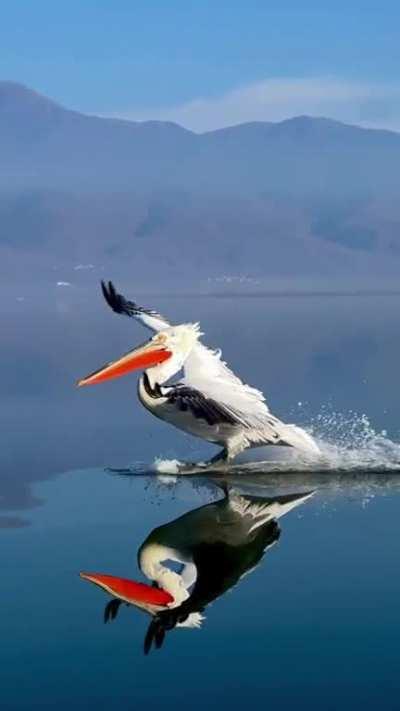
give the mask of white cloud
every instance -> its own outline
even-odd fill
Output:
[[[400,131],[400,86],[351,81],[328,77],[326,78],[272,78],[234,89],[216,98],[199,98],[179,105],[154,109],[131,109],[115,112],[113,116],[135,120],[146,120],[153,119],[174,121],[190,129],[200,132],[250,121],[277,121],[297,115],[323,116],[366,126],[388,128]]]

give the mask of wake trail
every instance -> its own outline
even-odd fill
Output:
[[[301,426],[315,438],[322,455],[310,458],[292,448],[267,446],[246,450],[224,471],[247,474],[290,473],[304,472],[313,473],[335,472],[340,473],[400,473],[400,443],[389,438],[385,429],[379,432],[374,429],[367,415],[350,411],[346,413],[335,412],[326,407]],[[122,474],[153,475],[172,477],[182,474],[206,475],[213,471],[211,467],[205,467],[203,462],[186,462],[176,459],[170,459],[157,456],[151,465],[137,462],[125,469],[115,471]]]

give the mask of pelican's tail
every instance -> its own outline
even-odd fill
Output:
[[[321,455],[321,452],[313,437],[307,432],[299,426],[292,424],[283,424],[279,432],[281,438],[284,443],[299,450],[303,454],[310,455],[314,457]]]
[[[272,520],[276,520],[282,517],[314,495],[315,491],[284,495],[277,496],[269,498],[264,498],[253,496],[242,495],[232,489],[228,493],[229,505],[234,511],[244,518],[248,517],[252,519],[252,524],[248,532],[253,531],[260,526]]]

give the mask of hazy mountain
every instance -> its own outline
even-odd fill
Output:
[[[55,266],[67,270],[86,262],[113,272],[120,270],[137,278],[150,270],[160,278],[170,275],[199,276],[244,275],[309,275],[398,272],[400,210],[397,199],[397,175],[400,162],[400,134],[387,131],[367,130],[323,118],[298,117],[277,123],[248,123],[198,135],[170,122],[149,121],[140,123],[84,115],[65,108],[19,84],[0,81],[0,270],[5,277],[29,265],[33,273],[42,274]]]

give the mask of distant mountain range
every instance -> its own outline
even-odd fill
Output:
[[[400,264],[400,206],[397,198],[400,161],[400,133],[364,129],[323,118],[297,117],[277,123],[253,122],[197,135],[171,122],[149,121],[139,123],[84,115],[67,109],[19,84],[0,80],[0,273],[4,277],[28,269],[40,278],[57,268],[63,277],[70,276],[74,266],[91,264],[115,276],[119,272],[141,281],[147,273],[162,281],[246,276],[256,279],[280,276],[396,275]]]

